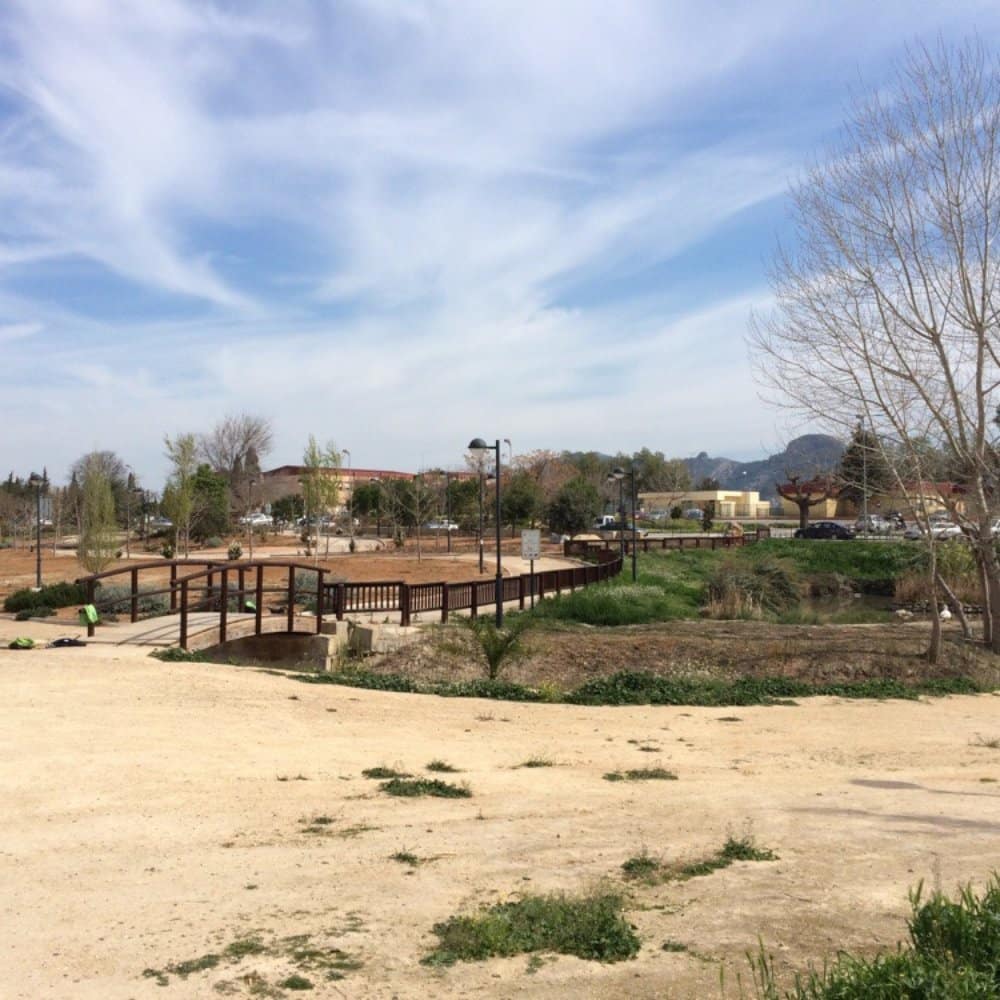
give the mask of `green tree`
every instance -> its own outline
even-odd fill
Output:
[[[289,494],[274,501],[271,505],[271,514],[273,519],[280,523],[291,524],[304,515],[304,506],[303,497],[298,494]]]
[[[198,466],[192,481],[193,509],[191,523],[191,536],[200,543],[212,537],[221,537],[230,531],[230,498],[228,481],[225,476],[215,472],[206,462]]]
[[[100,573],[115,559],[118,549],[117,528],[114,499],[110,481],[100,462],[95,459],[82,465],[82,527],[78,545],[78,561],[89,573]]]
[[[690,472],[685,462],[680,458],[666,459],[661,451],[653,452],[644,447],[633,455],[633,461],[637,468],[637,492],[668,492],[691,490],[692,482]]]
[[[512,536],[518,524],[533,526],[542,508],[542,497],[540,488],[535,478],[525,469],[513,473],[505,482],[501,498],[501,514],[505,524],[510,524]]]
[[[340,475],[341,455],[332,440],[322,447],[318,444],[314,435],[310,435],[303,457],[304,470],[301,480],[303,498],[306,514],[309,519],[307,530],[312,532],[314,537],[314,551],[318,557],[319,531],[320,520],[329,517],[338,504],[340,495]],[[329,552],[329,533],[327,533],[327,555]]]
[[[194,478],[197,471],[197,440],[193,434],[179,434],[172,440],[165,436],[165,453],[171,464],[172,469],[165,488],[161,506],[174,525],[174,534],[178,547],[182,545],[185,558],[190,554],[191,529],[194,506]]]
[[[866,488],[868,498],[875,494],[884,494],[892,489],[894,482],[892,472],[885,458],[884,450],[875,434],[859,425],[855,429],[835,475],[840,497],[848,500],[861,509]]]
[[[547,510],[547,518],[549,526],[553,531],[568,534],[576,534],[590,526],[601,507],[601,497],[596,487],[580,475],[566,484],[559,492]]]

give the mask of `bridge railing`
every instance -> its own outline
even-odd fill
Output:
[[[414,615],[438,612],[443,623],[452,611],[467,611],[473,616],[496,604],[496,580],[480,579],[455,583],[447,581],[411,584],[404,581],[349,582],[331,578],[332,572],[313,565],[275,560],[244,562],[206,560],[158,561],[114,569],[77,580],[86,587],[87,601],[101,611],[128,603],[131,622],[138,621],[141,598],[168,596],[170,612],[179,614],[179,646],[188,648],[191,612],[205,610],[219,613],[219,643],[226,641],[232,613],[253,615],[255,636],[262,634],[264,613],[286,615],[286,631],[296,632],[296,605],[308,605],[314,616],[314,631],[320,634],[326,616],[342,620],[349,614],[398,614],[401,625],[410,625]],[[501,578],[501,600],[525,608],[528,597],[541,597],[583,587],[619,575],[623,564],[616,551],[602,550],[588,553],[596,563]],[[118,577],[128,577],[130,596],[101,600],[98,587],[105,581]],[[169,571],[166,584],[141,587],[140,578],[145,573],[162,577],[164,570]],[[312,574],[316,580],[300,581],[299,574]],[[88,636],[94,636],[94,624],[88,624]],[[180,572],[200,565],[194,572]]]

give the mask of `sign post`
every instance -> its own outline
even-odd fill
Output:
[[[529,561],[530,585],[530,605],[533,610],[535,604],[535,579],[534,560],[540,557],[541,532],[537,529],[523,529],[521,533],[521,558]]]

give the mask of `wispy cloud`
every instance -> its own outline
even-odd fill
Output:
[[[861,74],[878,84],[888,56],[916,32],[958,33],[972,14],[989,40],[1000,18],[980,3],[919,12],[909,4],[847,4],[816,11],[782,0],[742,9],[642,0],[613,8],[600,0],[457,4],[443,0],[254,3],[100,0],[51,0],[9,9],[0,28],[0,368],[8,463],[29,467],[42,451],[55,474],[88,446],[114,447],[156,479],[163,433],[205,426],[229,409],[260,410],[275,418],[281,461],[294,459],[309,431],[338,440],[371,465],[449,464],[470,434],[511,435],[519,446],[750,450],[773,436],[772,414],[757,406],[741,343],[747,308],[764,297],[762,263],[780,219],[780,196],[810,150],[835,126],[848,84]],[[82,413],[84,437],[50,433]],[[40,347],[46,359],[45,378],[36,375]]]

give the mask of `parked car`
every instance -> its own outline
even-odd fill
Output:
[[[428,522],[425,526],[427,530],[436,531],[457,532],[459,529],[458,523],[445,519]]]
[[[255,512],[242,518],[240,523],[252,527],[265,527],[272,526],[273,522],[271,517],[265,513],[261,512]]]
[[[173,522],[168,518],[161,516],[153,516],[148,519],[147,524],[148,529],[154,532],[169,529],[173,527]]]
[[[690,508],[683,511],[683,518],[693,520],[703,520],[704,512],[698,508]]]
[[[963,532],[957,524],[950,520],[932,517],[929,523],[931,537],[937,540],[949,540],[963,537]],[[926,534],[924,527],[917,522],[904,532],[904,538],[911,540],[918,540],[924,538]]]
[[[836,522],[830,521],[819,521],[794,531],[794,538],[815,539],[828,539],[851,540],[855,538],[854,531]]]
[[[867,522],[864,516],[858,518],[854,526],[855,533],[879,534],[890,534],[893,526],[889,520],[877,514],[872,514],[867,517]]]

